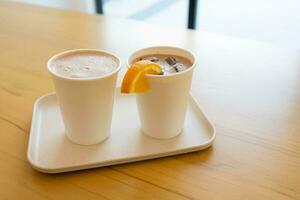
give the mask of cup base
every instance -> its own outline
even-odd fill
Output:
[[[152,138],[157,139],[165,140],[174,138],[180,135],[181,135],[182,131],[183,132],[182,130],[179,132],[175,134],[171,134],[164,136],[158,136],[151,134],[148,133],[142,129],[141,128],[141,133],[147,136]]]
[[[109,138],[109,135],[106,136],[106,137],[98,139],[99,140],[95,140],[92,142],[85,142],[79,141],[71,137],[70,136],[69,134],[65,133],[65,135],[69,141],[70,141],[74,144],[79,145],[86,146],[98,144],[103,142]]]

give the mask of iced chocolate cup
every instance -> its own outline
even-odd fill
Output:
[[[193,71],[196,65],[196,59],[194,55],[187,50],[174,47],[160,46],[158,47],[152,47],[139,50],[131,55],[128,60],[128,65],[129,65],[139,60],[149,60],[163,66],[163,73],[159,75],[146,75],[150,86],[150,90],[144,93],[137,94],[137,99],[136,97],[142,132],[151,137],[161,139],[165,139],[174,137],[180,134],[183,130],[187,107]]]
[[[78,50],[74,50],[66,51],[56,55],[49,59],[47,67],[52,76],[55,87],[57,97],[65,127],[65,132],[67,136],[72,142],[83,145],[89,145],[98,143],[106,139],[110,134],[112,112],[117,74],[120,68],[120,60],[112,54],[104,51],[84,49],[80,49]]]

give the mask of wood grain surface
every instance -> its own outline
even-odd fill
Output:
[[[107,17],[13,3],[8,1],[0,1],[0,199],[148,199],[226,199],[230,200],[241,199],[300,199],[300,52],[267,44],[200,32],[164,28],[149,24],[111,17]],[[68,49],[79,48],[97,48],[111,51],[119,55],[124,63],[129,54],[139,48],[154,45],[173,45],[187,48],[195,52],[199,61],[193,80],[192,91],[217,128],[217,138],[213,146],[205,151],[160,159],[115,166],[55,175],[42,174],[32,169],[26,158],[27,145],[33,105],[35,98],[54,90],[50,75],[46,72],[46,61],[54,54]]]

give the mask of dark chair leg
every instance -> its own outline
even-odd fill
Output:
[[[103,14],[103,1],[101,0],[95,0],[96,10],[98,14]]]
[[[196,27],[197,10],[197,4],[198,0],[189,0],[189,4],[188,17],[188,28],[191,29],[195,29]]]

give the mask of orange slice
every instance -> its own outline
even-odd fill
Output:
[[[141,93],[145,92],[150,89],[150,87],[147,78],[144,74],[160,74],[162,71],[162,67],[159,65],[150,61],[146,60],[143,60],[136,62],[129,67],[123,79],[121,89],[121,93]]]

